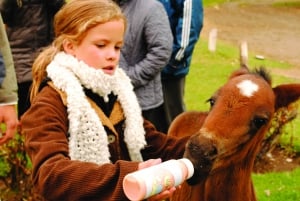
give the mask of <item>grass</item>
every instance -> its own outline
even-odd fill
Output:
[[[296,8],[300,8],[300,1],[295,1],[295,0],[293,1],[278,2],[277,2],[273,4],[275,7],[289,7]]]
[[[289,172],[278,173],[258,174],[253,174],[252,179],[253,177],[255,188],[256,194],[257,196],[259,201],[291,201],[300,200],[300,184],[299,180],[300,176],[300,168],[298,168],[293,171]]]
[[[204,6],[216,6],[216,5],[228,2],[232,2],[237,1],[239,0],[202,0]]]
[[[209,109],[209,104],[205,102],[215,91],[220,86],[226,81],[231,72],[239,67],[239,51],[238,47],[233,47],[227,43],[218,42],[217,50],[213,53],[208,51],[208,43],[205,39],[201,39],[196,46],[194,52],[191,69],[186,79],[186,84],[185,101],[188,110],[200,110],[204,111]],[[260,174],[253,174],[253,179],[256,193],[259,201],[284,201],[300,200],[300,168],[299,168],[291,172]],[[287,134],[283,136],[282,143],[287,145],[293,135],[293,146],[294,150],[300,153],[300,120],[299,116],[286,129]],[[257,60],[254,53],[249,52],[249,65],[253,67],[266,66],[268,70],[274,68],[287,69],[292,67],[287,63],[267,59],[263,60]],[[299,82],[299,80],[291,79],[278,75],[272,74],[273,84],[275,86],[279,84],[288,83]]]

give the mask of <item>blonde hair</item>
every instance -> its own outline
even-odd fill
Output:
[[[41,52],[34,62],[32,68],[33,82],[30,97],[31,102],[34,99],[38,92],[41,84],[43,80],[47,77],[46,68],[53,59],[58,52],[63,51],[63,41],[67,39],[79,45],[85,36],[88,30],[100,24],[108,22],[114,20],[123,20],[126,28],[126,19],[121,10],[117,4],[110,0],[71,0],[62,7],[54,17],[54,26],[55,38],[51,46],[47,47],[43,52]]]

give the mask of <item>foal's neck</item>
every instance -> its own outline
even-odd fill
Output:
[[[252,170],[252,166],[245,167],[245,166],[235,164],[224,169],[216,172],[211,175],[203,182],[203,186],[205,189],[205,201],[242,201],[240,200],[247,201],[256,201],[256,198],[252,181],[251,176]]]

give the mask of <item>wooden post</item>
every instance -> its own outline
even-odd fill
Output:
[[[242,41],[240,45],[240,63],[241,67],[243,65],[248,66],[248,46],[246,41]]]
[[[214,52],[215,52],[216,48],[217,34],[217,29],[215,28],[211,30],[209,34],[209,42],[208,47],[209,51]]]

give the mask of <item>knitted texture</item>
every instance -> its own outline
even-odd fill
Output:
[[[143,127],[143,120],[141,110],[134,92],[133,87],[129,78],[122,69],[117,68],[113,75],[106,74],[100,69],[96,69],[89,66],[83,62],[68,54],[61,52],[56,55],[51,63],[46,68],[48,76],[56,87],[66,93],[67,97],[67,109],[69,122],[69,134],[70,132],[69,143],[70,155],[71,159],[97,163],[101,164],[110,162],[110,155],[108,145],[107,135],[99,117],[91,106],[86,97],[82,86],[93,91],[103,97],[105,101],[108,101],[108,96],[111,92],[117,96],[123,110],[125,117],[125,121],[124,140],[126,144],[132,161],[143,161],[140,151],[146,144],[145,137],[145,131]]]

